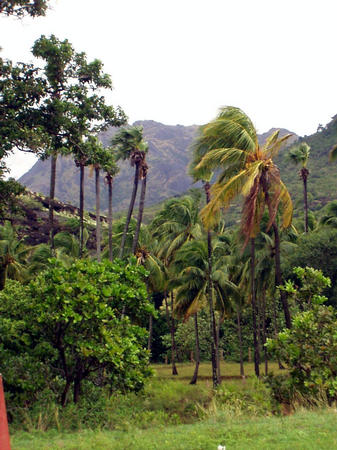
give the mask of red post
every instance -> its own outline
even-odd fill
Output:
[[[9,431],[8,427],[7,414],[6,409],[4,392],[3,385],[2,377],[0,374],[0,450],[11,450],[10,443]]]

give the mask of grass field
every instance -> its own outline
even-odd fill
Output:
[[[240,449],[244,450],[279,449],[320,450],[337,448],[337,415],[336,410],[326,410],[322,411],[303,411],[291,416],[285,417],[249,418],[231,419],[227,417],[220,418],[216,421],[210,420],[189,425],[183,425],[167,427],[163,426],[144,430],[135,429],[128,432],[86,431],[75,433],[60,434],[56,432],[40,433],[17,433],[12,440],[13,449],[47,450],[62,449],[84,450],[91,449],[105,449],[170,450],[178,449],[187,450],[216,450],[219,444],[226,445],[227,450]]]
[[[210,364],[203,363],[200,367],[200,381],[195,387],[188,384],[194,368],[193,364],[178,364],[178,376],[172,376],[169,365],[153,365],[155,376],[142,395],[117,396],[111,400],[108,420],[101,426],[84,427],[79,420],[75,433],[69,424],[68,431],[61,432],[67,427],[45,427],[46,418],[50,413],[40,414],[35,424],[31,423],[27,431],[22,431],[25,427],[12,429],[12,449],[96,449],[157,449],[216,450],[219,444],[226,445],[226,450],[237,449],[330,449],[337,448],[337,409],[329,408],[318,410],[302,410],[286,417],[273,415],[268,391],[263,383],[253,377],[253,364],[245,364],[247,379],[243,380],[239,377],[239,364],[222,363],[223,386],[214,394],[212,388]],[[270,369],[277,373],[279,367],[273,363]]]

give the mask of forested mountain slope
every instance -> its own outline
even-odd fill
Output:
[[[146,202],[148,206],[162,201],[173,196],[180,195],[192,187],[191,180],[187,173],[187,168],[189,161],[189,147],[197,133],[198,125],[184,126],[180,125],[170,126],[153,121],[138,121],[133,125],[140,125],[144,127],[144,135],[149,144],[149,153],[148,158],[149,168],[147,198]],[[335,197],[336,186],[335,175],[337,167],[328,161],[329,150],[333,144],[337,143],[337,116],[325,128],[321,127],[317,133],[300,139],[305,140],[311,147],[309,166],[310,173],[308,187],[310,204],[311,208],[316,209]],[[79,170],[70,158],[59,158],[56,189],[56,197],[62,201],[77,205],[79,201]],[[132,186],[133,170],[127,162],[121,164],[121,170],[114,183],[114,209],[118,211],[125,210],[128,204]],[[33,191],[48,195],[49,189],[49,161],[38,161],[19,181]],[[295,201],[302,201],[302,185],[298,175],[298,169],[284,159],[286,150],[282,150],[278,160],[282,178],[287,185]],[[95,206],[94,179],[89,177],[91,169],[86,169],[85,193],[86,209],[93,210]],[[102,178],[102,210],[107,209],[107,192]],[[100,136],[104,144],[108,145],[114,130],[110,129]],[[271,130],[259,136],[262,141],[274,130]],[[281,130],[283,135],[288,130]],[[297,140],[295,134],[293,140]]]

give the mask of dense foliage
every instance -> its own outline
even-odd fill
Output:
[[[106,261],[100,264],[87,260],[77,261],[67,269],[55,260],[48,271],[42,273],[26,287],[12,281],[1,294],[1,317],[0,321],[1,339],[1,369],[9,392],[19,401],[32,401],[40,389],[52,389],[65,405],[68,391],[73,385],[74,401],[78,400],[83,380],[88,379],[93,383],[95,374],[99,373],[102,379],[102,383],[111,385],[111,389],[127,389],[136,390],[140,389],[149,373],[147,368],[148,354],[144,347],[146,343],[146,331],[140,326],[143,315],[152,314],[153,308],[148,302],[143,278],[146,274],[144,269],[135,265],[134,261],[123,263],[117,260],[113,263]]]

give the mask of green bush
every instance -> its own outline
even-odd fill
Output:
[[[289,370],[289,379],[282,382],[283,390],[278,387],[278,378],[271,384],[275,397],[281,401],[292,403],[295,399],[295,393],[297,393],[297,400],[301,395],[304,402],[315,404],[325,397],[330,404],[337,399],[337,315],[335,310],[331,307],[319,305],[314,305],[312,310],[297,314],[293,319],[292,328],[280,333],[277,339],[268,340],[267,345],[268,351],[277,357]]]
[[[146,330],[140,326],[142,319],[147,319],[149,314],[153,314],[153,307],[148,301],[146,289],[143,279],[146,275],[145,269],[136,265],[136,261],[133,259],[126,263],[119,260],[99,263],[88,260],[78,260],[67,268],[55,260],[51,262],[51,267],[40,275],[25,288],[16,282],[9,282],[7,288],[0,293],[0,368],[4,378],[6,389],[9,393],[9,401],[15,405],[27,405],[37,400],[41,390],[54,392],[54,399],[66,403],[68,391],[73,388],[74,401],[78,401],[84,379],[93,384],[109,384],[111,390],[140,390],[151,373],[148,367],[148,352],[145,348],[147,335]]]

